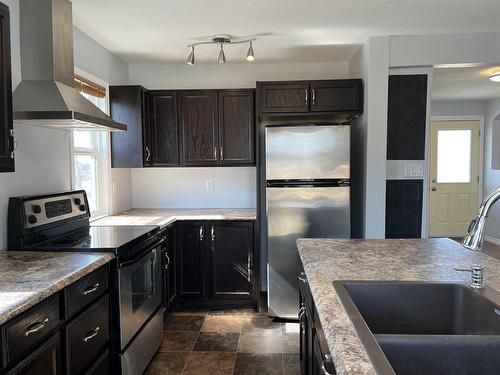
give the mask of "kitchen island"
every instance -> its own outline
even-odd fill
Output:
[[[473,264],[481,264],[484,268],[486,285],[500,291],[500,261],[482,253],[466,250],[458,243],[449,239],[370,240],[301,239],[297,243],[308,285],[311,291],[316,312],[338,375],[365,375],[377,373],[373,364],[357,332],[332,283],[337,280],[404,281],[422,281],[464,283],[469,283],[471,278],[469,273],[455,271],[453,267],[466,268]]]

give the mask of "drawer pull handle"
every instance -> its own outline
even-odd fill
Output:
[[[101,284],[97,283],[91,287],[88,288],[84,290],[83,295],[85,296],[93,293],[97,291],[100,285]]]
[[[28,327],[25,332],[24,335],[26,337],[30,335],[39,331],[45,327],[49,320],[48,318],[45,318],[43,321],[34,323],[29,326]]]
[[[83,342],[85,342],[85,343],[97,336],[99,332],[100,328],[99,326],[92,331],[88,332],[86,337],[83,338]]]

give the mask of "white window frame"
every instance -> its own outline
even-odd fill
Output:
[[[110,135],[108,131],[94,131],[96,145],[92,150],[84,149],[75,150],[73,133],[71,133],[70,141],[71,169],[71,183],[72,189],[76,189],[75,160],[76,155],[91,155],[96,157],[97,163],[97,191],[98,209],[91,211],[91,221],[107,216],[111,211],[111,195],[110,191],[111,181]],[[106,90],[105,112],[109,115],[109,83],[76,67],[74,72],[78,75],[104,87]]]

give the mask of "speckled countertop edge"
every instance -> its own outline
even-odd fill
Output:
[[[188,209],[131,209],[120,213],[116,215],[109,216],[92,222],[92,226],[121,225],[127,226],[130,225],[154,225],[158,226],[162,229],[179,220],[248,220],[252,221],[256,220],[256,209],[252,208],[210,208],[198,209],[190,208]]]
[[[114,259],[114,255],[109,253],[79,253],[59,252],[55,253],[49,252],[15,251],[0,251],[0,267],[8,267],[10,262],[24,263],[26,266],[22,275],[13,267],[10,271],[4,272],[0,276],[0,325],[6,322],[27,310],[43,300],[49,297]],[[27,275],[25,271],[30,269],[30,264],[41,261],[46,262],[46,267]],[[72,263],[67,271],[58,268],[61,263],[68,262]],[[44,271],[54,274],[53,276],[44,276]],[[19,273],[17,278],[15,273]]]
[[[454,271],[453,267],[478,263],[485,266],[485,281],[488,286],[500,291],[500,261],[482,253],[473,252],[462,248],[457,242],[447,239],[383,240],[344,240],[322,239],[299,239],[297,243],[299,252],[327,342],[338,374],[343,375],[371,375],[377,373],[357,333],[332,284],[336,280],[396,280],[449,282],[468,283],[471,275]]]

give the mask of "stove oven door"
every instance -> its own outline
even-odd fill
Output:
[[[161,241],[156,243],[140,253],[135,259],[130,259],[125,262],[120,264],[118,270],[119,306],[120,344],[121,350],[123,350],[148,319],[153,315],[162,302],[161,273],[161,263],[160,259],[161,245]]]

